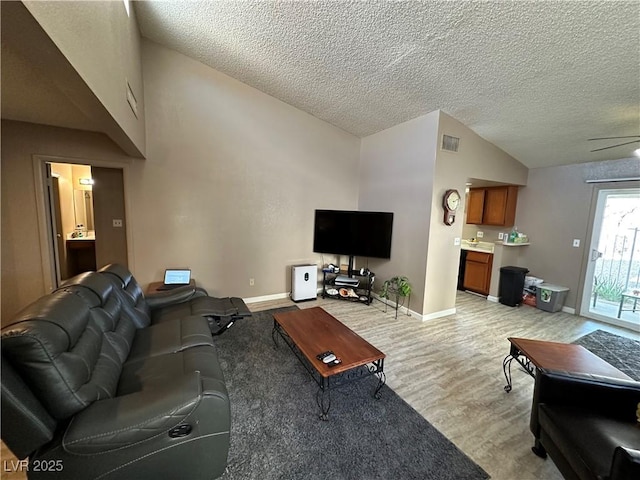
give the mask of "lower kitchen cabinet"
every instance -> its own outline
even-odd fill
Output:
[[[468,251],[466,258],[465,271],[463,285],[465,289],[485,295],[489,294],[493,256],[492,254],[473,251]]]

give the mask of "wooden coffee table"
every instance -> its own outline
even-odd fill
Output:
[[[273,340],[277,344],[278,336],[284,340],[308,371],[319,387],[316,399],[321,411],[320,418],[327,421],[331,402],[331,390],[353,381],[362,379],[373,375],[377,376],[378,381],[373,393],[374,398],[379,398],[381,389],[385,382],[384,365],[385,354],[362,338],[320,307],[304,309],[274,314]],[[329,366],[316,357],[319,353],[331,351],[342,361],[339,365]]]
[[[599,375],[622,379],[631,379],[631,378],[599,357],[580,345],[510,337],[508,339],[511,345],[510,352],[503,361],[503,369],[507,384],[503,389],[507,392],[512,391],[511,370],[511,361],[516,360],[533,378],[537,369],[561,371]]]

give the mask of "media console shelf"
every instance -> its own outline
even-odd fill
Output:
[[[343,273],[331,273],[323,271],[322,294],[322,298],[329,298],[349,301],[362,303],[368,305],[372,302],[372,291],[375,278],[375,275],[371,273],[365,275],[353,274],[350,277]],[[346,285],[336,284],[337,277],[347,277],[358,282],[357,286]]]

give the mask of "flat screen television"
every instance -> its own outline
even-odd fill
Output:
[[[349,211],[337,210],[315,210],[314,241],[313,251],[319,253],[327,253],[361,257],[390,258],[393,223],[393,213],[384,212]]]

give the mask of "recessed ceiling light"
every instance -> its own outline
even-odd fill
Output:
[[[639,148],[635,150],[634,150],[633,154],[638,157],[640,157],[640,148]]]

